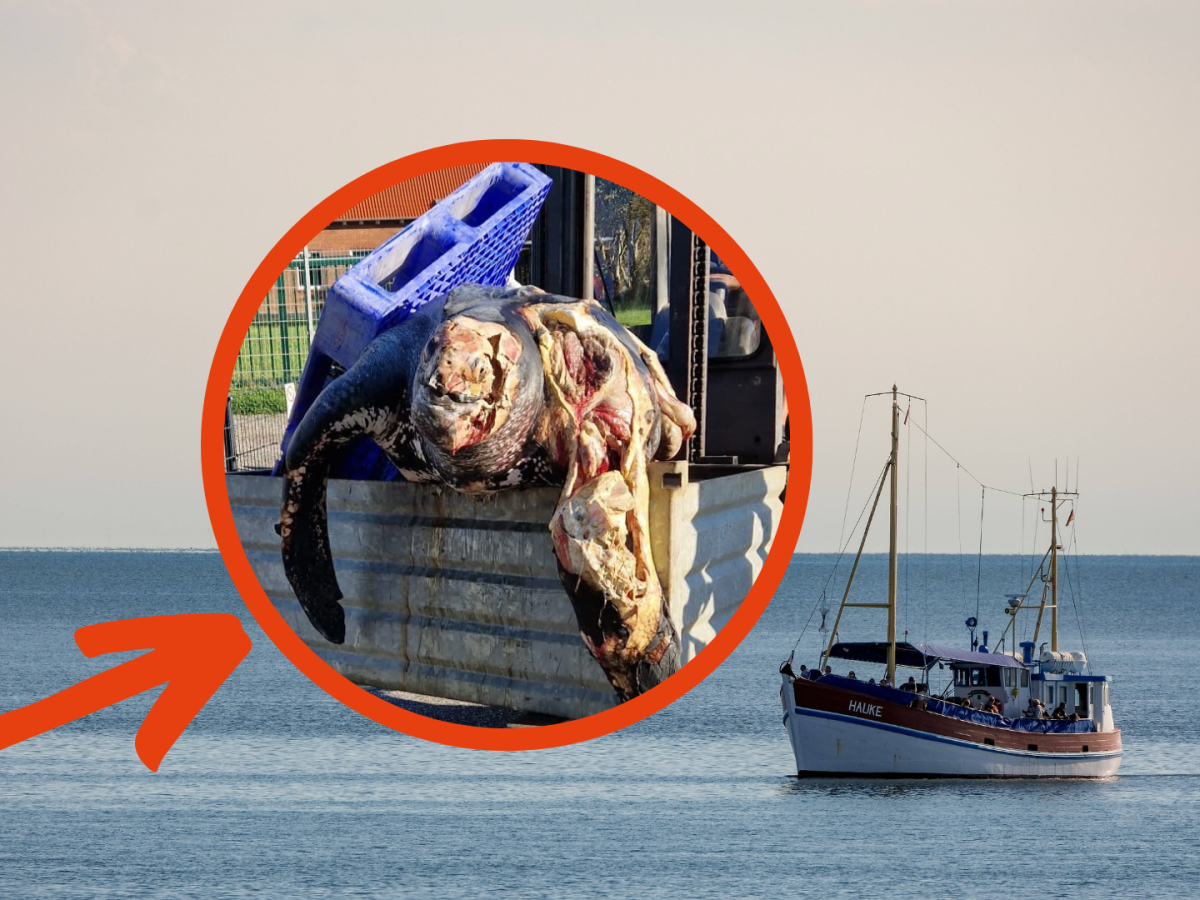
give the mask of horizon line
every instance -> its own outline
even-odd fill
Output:
[[[30,545],[26,546],[0,546],[0,553],[15,552],[101,552],[124,553],[221,553],[218,547],[129,547],[83,546]],[[1071,556],[1167,557],[1200,558],[1200,553],[1076,553]],[[898,553],[898,556],[920,557],[925,556],[975,556],[979,554],[960,554],[952,551]],[[793,551],[792,556],[838,556],[838,550]],[[1026,557],[1032,555],[1024,553],[984,553],[983,556],[996,557]],[[887,557],[887,551],[863,552],[863,557]]]

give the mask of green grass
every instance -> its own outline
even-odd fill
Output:
[[[616,317],[619,322],[627,327],[631,328],[641,326],[649,326],[652,321],[652,317],[651,310],[647,307],[634,308],[616,307]]]
[[[279,389],[267,388],[259,388],[247,390],[231,392],[231,399],[232,411],[234,415],[255,415],[282,414],[286,412],[286,403],[283,391]]]
[[[281,325],[278,321],[251,323],[236,363],[231,383],[234,389],[268,386],[279,386],[285,383],[298,381],[308,354],[309,345],[306,326],[300,323],[288,322]]]

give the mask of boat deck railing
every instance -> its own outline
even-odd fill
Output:
[[[1082,719],[1077,721],[1027,718],[1012,718],[963,707],[951,702],[928,696],[833,674],[825,674],[808,680],[904,706],[911,706],[920,700],[927,711],[984,726],[1033,733],[1090,733],[1096,730],[1095,723],[1089,719]]]

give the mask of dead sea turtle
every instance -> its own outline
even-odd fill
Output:
[[[679,666],[679,640],[666,608],[649,545],[647,460],[672,458],[696,427],[690,409],[676,399],[656,356],[595,302],[550,295],[534,288],[504,289],[464,285],[376,338],[347,372],[327,385],[299,424],[287,450],[280,531],[285,572],[308,619],[325,638],[337,644],[345,640],[345,619],[329,546],[325,486],[333,453],[360,434],[375,440],[407,480],[440,483],[470,494],[528,485],[562,485],[562,493],[549,527],[562,581],[571,600],[584,643],[622,700],[638,695],[673,673]]]

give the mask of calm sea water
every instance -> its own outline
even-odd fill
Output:
[[[829,556],[797,556],[773,604],[752,634],[719,670],[679,703],[621,733],[570,748],[515,754],[455,750],[393,733],[333,702],[289,665],[245,613],[217,554],[1,552],[0,597],[4,636],[0,658],[0,711],[25,705],[112,665],[114,658],[85,660],[72,641],[77,626],[110,619],[188,612],[239,613],[256,647],[171,751],[157,775],[146,770],[134,754],[133,737],[154,696],[136,698],[0,753],[0,896],[7,897],[666,897],[996,897],[1028,892],[1071,897],[1195,897],[1200,890],[1200,713],[1199,558],[1085,557],[1070,575],[1085,614],[1087,650],[1097,669],[1116,678],[1113,695],[1127,750],[1120,777],[1101,782],[799,780],[780,718],[777,666],[792,648],[833,561]],[[976,566],[955,556],[910,559],[899,619],[912,638],[963,645],[976,601]],[[1004,593],[1023,589],[1029,561],[985,556],[979,578],[982,626],[998,633]],[[874,556],[860,568],[857,598],[882,590],[886,561]],[[847,639],[877,639],[883,626],[865,611],[841,629]],[[799,646],[798,662],[817,655],[817,614]],[[1079,648],[1074,616],[1063,616],[1063,647]]]

